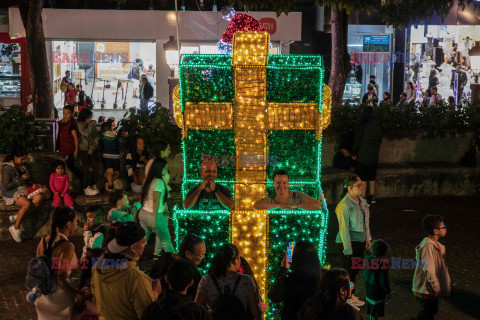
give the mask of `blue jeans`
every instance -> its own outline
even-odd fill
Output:
[[[148,110],[148,100],[144,99],[145,98],[140,98],[140,109],[143,110]]]
[[[91,65],[88,69],[85,69],[85,83],[87,86],[88,82],[88,76],[92,69]]]

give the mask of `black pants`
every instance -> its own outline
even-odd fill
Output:
[[[79,168],[75,166],[75,159],[72,153],[71,155],[67,155],[66,162],[67,167],[77,178],[81,180],[82,178],[82,173]]]
[[[413,319],[420,320],[434,320],[434,316],[437,314],[438,310],[438,298],[434,300],[423,299],[418,297],[416,297],[417,301],[419,302],[421,306],[421,310],[419,312]]]
[[[81,151],[80,149],[78,156],[81,163],[82,173],[82,187],[85,188],[89,186],[92,186],[97,184],[99,178],[100,172],[101,159],[95,150],[90,156],[87,151]]]
[[[357,257],[363,259],[365,252],[365,242],[361,242],[351,241],[352,251],[352,255],[348,256],[343,254],[343,243],[337,243],[337,248],[340,255],[340,263],[341,267],[345,269],[349,273],[350,281],[355,284],[356,277],[360,270],[361,269],[352,269],[352,258]]]

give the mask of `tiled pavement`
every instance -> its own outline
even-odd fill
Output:
[[[377,204],[371,208],[371,230],[373,238],[382,238],[388,242],[392,248],[392,257],[414,258],[414,248],[421,240],[423,236],[420,223],[424,214],[439,214],[445,217],[449,232],[444,242],[447,248],[447,259],[452,277],[456,283],[449,298],[440,300],[438,320],[461,320],[480,319],[480,252],[479,245],[480,211],[479,202],[473,198],[465,197],[428,197],[430,198],[388,199],[379,199]],[[27,291],[24,285],[24,280],[27,262],[35,253],[37,242],[32,240],[18,244],[9,239],[0,241],[0,319],[11,320],[36,319],[34,307],[26,302],[25,297]],[[415,313],[418,307],[410,291],[413,270],[391,270],[390,281],[392,288],[392,300],[386,303],[386,319],[407,319]],[[336,234],[337,222],[331,207],[331,218],[329,224],[329,243],[331,244]],[[357,283],[358,295],[364,298],[364,289],[360,274]],[[78,256],[81,249],[81,237],[74,237]],[[368,319],[364,307],[362,307],[363,318]],[[152,250],[152,243],[147,250]]]

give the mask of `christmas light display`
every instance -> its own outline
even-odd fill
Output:
[[[222,11],[222,18],[230,22],[222,35],[221,40],[217,42],[217,47],[220,53],[225,54],[231,53],[232,51],[233,35],[234,37],[235,32],[242,31],[256,31],[260,32],[265,30],[261,24],[257,20],[252,17],[245,14],[239,13],[235,13],[235,11],[232,7],[228,7]]]
[[[298,55],[279,56],[269,55],[269,34],[265,32],[236,32],[233,37],[233,55],[183,55],[180,67],[180,83],[174,92],[174,116],[183,133],[184,178],[182,188],[183,200],[188,191],[202,181],[198,171],[204,154],[219,155],[214,161],[221,165],[222,158],[249,156],[253,158],[266,159],[271,155],[275,155],[275,164],[259,161],[237,161],[234,166],[218,166],[218,182],[230,189],[234,195],[235,209],[231,211],[194,211],[175,208],[174,213],[177,242],[188,232],[193,232],[204,238],[207,246],[206,268],[219,246],[228,241],[235,243],[250,263],[264,299],[282,257],[287,242],[308,239],[316,244],[323,262],[325,254],[325,239],[327,227],[328,213],[320,185],[321,171],[321,133],[330,123],[330,89],[323,84],[324,66],[320,56]],[[323,207],[322,211],[284,210],[254,211],[252,204],[273,191],[271,177],[276,169],[284,169],[289,173],[291,189],[304,192],[322,201]]]

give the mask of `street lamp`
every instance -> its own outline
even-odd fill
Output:
[[[164,50],[166,55],[167,64],[170,66],[171,70],[171,77],[174,78],[175,76],[175,70],[179,64],[179,54],[178,45],[176,41],[175,40],[174,36],[169,36],[169,41],[164,44],[163,47]]]

